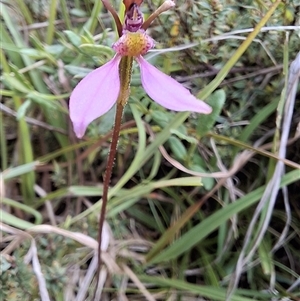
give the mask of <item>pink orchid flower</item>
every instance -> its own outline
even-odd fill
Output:
[[[140,68],[142,86],[151,99],[170,110],[179,111],[188,111],[206,114],[211,113],[212,109],[204,102],[195,97],[184,87],[171,77],[163,73],[147,62],[142,56],[154,47],[154,40],[147,34],[145,30],[157,15],[173,6],[175,2],[167,0],[154,14],[152,14],[146,22],[143,22],[143,17],[138,5],[143,1],[139,0],[134,2],[129,0],[124,2],[126,9],[125,21],[123,26],[120,30],[121,23],[113,8],[105,1],[103,1],[106,7],[113,15],[119,30],[120,39],[111,47],[116,51],[116,55],[107,63],[88,74],[85,78],[80,81],[71,94],[69,107],[70,109],[70,116],[76,136],[79,138],[83,137],[87,127],[92,121],[108,112],[116,102],[120,91],[120,84],[119,65],[122,56],[130,56],[134,57]]]

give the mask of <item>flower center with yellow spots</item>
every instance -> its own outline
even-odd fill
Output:
[[[144,30],[140,30],[136,32],[133,32],[125,31],[119,40],[113,45],[113,49],[119,54],[123,56],[131,56],[135,57],[141,55],[143,55],[149,51],[149,49],[153,48],[154,47],[154,43],[153,39],[146,34]]]

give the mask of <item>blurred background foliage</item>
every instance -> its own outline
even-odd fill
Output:
[[[227,172],[234,165],[238,155],[250,147],[256,148],[255,143],[263,137],[263,143],[270,143],[269,151],[276,155],[280,136],[276,136],[280,128],[276,122],[276,111],[281,114],[279,103],[286,85],[287,66],[296,56],[300,48],[300,4],[298,0],[281,2],[263,29],[212,94],[205,100],[215,109],[211,117],[192,114],[172,128],[173,121],[177,114],[166,110],[150,100],[141,87],[138,68],[134,69],[129,104],[126,108],[112,182],[111,199],[108,206],[108,219],[114,239],[109,250],[119,267],[126,265],[149,290],[154,300],[224,300],[232,274],[235,270],[245,234],[265,185],[269,180],[277,160],[269,154],[257,154],[236,168],[236,172],[231,176],[233,188],[222,184],[206,202],[198,203],[221,179],[211,177],[198,178],[195,173]],[[36,276],[29,261],[24,260],[30,247],[30,239],[12,229],[18,228],[29,231],[34,238],[41,267],[51,300],[74,300],[81,288],[80,283],[91,265],[92,251],[68,237],[46,232],[32,233],[28,229],[34,225],[48,224],[72,232],[79,232],[93,238],[97,238],[97,223],[102,185],[114,116],[114,109],[91,124],[83,140],[76,139],[68,117],[68,97],[78,81],[92,70],[108,61],[114,54],[111,46],[117,38],[112,17],[103,7],[101,1],[85,0],[1,0],[1,53],[1,100],[0,121],[2,222],[9,228],[3,228],[1,247],[1,293],[4,300],[40,300]],[[147,31],[156,40],[156,48],[145,56],[157,67],[172,76],[197,95],[215,78],[248,35],[250,30],[258,24],[274,1],[189,0],[176,2],[176,8],[161,15]],[[232,300],[296,300],[300,298],[299,286],[300,210],[299,201],[300,193],[299,174],[293,172],[298,168],[289,164],[284,180],[288,185],[291,219],[288,231],[280,248],[271,251],[286,225],[286,216],[283,196],[279,192],[271,223],[260,247],[243,271],[237,290]],[[103,300],[127,300],[147,300],[125,269],[122,274],[112,273],[107,278]],[[287,159],[299,165],[299,139],[288,145]],[[299,85],[289,137],[296,135],[299,122]],[[142,10],[147,17],[162,3],[157,0],[144,0]],[[154,257],[173,243],[172,256]],[[195,207],[195,211],[180,227],[178,220]],[[178,226],[180,230],[168,237],[163,236],[168,228]],[[192,243],[188,248],[179,242],[182,235]],[[112,1],[113,6],[121,13],[123,9],[120,1]],[[193,231],[206,222],[208,226],[195,235]],[[70,282],[70,276],[76,269],[78,276]],[[238,199],[245,203],[244,207],[233,204]],[[158,149],[160,138],[165,149]],[[162,131],[170,126],[169,133]]]

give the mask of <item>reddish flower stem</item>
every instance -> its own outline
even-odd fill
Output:
[[[106,210],[108,198],[109,185],[111,179],[114,162],[117,151],[118,142],[120,130],[121,126],[124,107],[122,104],[117,103],[114,128],[113,131],[109,154],[107,161],[107,167],[105,173],[103,184],[102,207],[101,207],[99,223],[98,236],[98,265],[96,277],[97,281],[95,290],[94,299],[96,301],[96,294],[99,281],[101,267],[102,261],[101,257],[101,253],[102,237],[103,227],[106,215]]]
[[[99,301],[96,298],[97,290],[99,282],[100,273],[102,261],[101,257],[101,253],[102,237],[103,227],[106,215],[106,209],[108,200],[108,196],[109,186],[111,179],[114,162],[117,151],[119,137],[122,121],[123,112],[129,96],[130,92],[130,85],[132,69],[133,58],[126,56],[121,59],[119,70],[120,74],[120,90],[116,106],[115,121],[112,136],[109,155],[107,161],[107,166],[104,177],[103,186],[102,205],[100,214],[98,236],[98,266],[96,276],[96,285],[94,293],[94,301]]]

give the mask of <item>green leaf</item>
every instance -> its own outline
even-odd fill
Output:
[[[19,108],[17,112],[17,120],[19,120],[25,116],[26,114],[27,109],[29,108],[31,104],[31,100],[27,99]]]
[[[34,224],[32,224],[26,221],[16,217],[13,215],[2,210],[0,210],[0,214],[2,222],[3,222],[9,225],[22,229],[26,229],[30,228],[34,226]]]
[[[206,177],[202,177],[202,183],[204,187],[207,191],[211,190],[214,184],[215,184],[215,180],[212,178]],[[204,169],[201,165],[197,164],[194,164],[190,166],[190,169],[194,171],[204,173],[208,173],[208,171]]]
[[[154,110],[151,112],[151,116],[154,121],[161,127],[163,128],[169,123],[170,119],[169,113],[165,111],[162,111]]]
[[[263,186],[249,193],[237,201],[226,206],[216,212],[205,219],[200,223],[196,225],[189,231],[183,235],[165,250],[158,252],[156,256],[151,257],[151,253],[155,253],[153,250],[157,251],[155,244],[148,257],[151,263],[158,263],[164,261],[169,261],[179,256],[200,242],[211,233],[223,224],[227,222],[230,217],[248,208],[259,200],[265,190],[265,186]],[[281,187],[288,185],[297,181],[300,179],[300,170],[295,170],[283,176],[281,183]],[[156,244],[159,245],[160,241]]]
[[[196,284],[192,284],[182,280],[159,277],[155,276],[156,277],[145,275],[139,275],[138,278],[145,283],[150,283],[158,286],[164,288],[169,288],[173,291],[175,289],[185,292],[187,292],[198,295],[202,297],[207,298],[214,301],[222,301],[226,300],[226,296],[227,292],[226,288],[222,288],[213,286],[202,285]],[[233,301],[250,301],[263,300],[260,298],[265,298],[265,300],[271,300],[271,295],[264,293],[257,293],[256,291],[244,290],[236,290],[230,300]],[[252,296],[249,298],[242,296],[242,294]],[[253,299],[257,297],[260,299]]]
[[[40,39],[38,37],[34,35],[30,35],[30,41],[31,49],[34,49],[43,51],[44,49],[44,45]]]
[[[34,171],[36,166],[37,166],[41,163],[37,161],[36,161],[25,164],[15,167],[4,170],[1,174],[0,172],[0,177],[4,176],[3,177],[3,179],[6,180],[16,177]]]
[[[82,44],[91,44],[93,45],[95,43],[94,38],[90,31],[89,31],[87,27],[83,27],[83,34],[81,38],[82,38]]]
[[[20,53],[28,56],[32,58],[37,59],[47,58],[48,56],[49,55],[45,52],[41,50],[37,50],[32,48],[23,48],[25,49],[20,49]]]
[[[168,142],[172,151],[173,155],[174,153],[175,158],[181,161],[184,161],[187,157],[187,151],[185,147],[181,141],[177,137],[171,136],[168,140]]]
[[[192,144],[197,144],[198,142],[198,140],[197,139],[193,137],[183,133],[177,129],[172,129],[171,132],[172,134],[176,135],[179,139],[184,140]]]
[[[6,50],[10,55],[12,51],[13,52],[19,53],[20,49],[19,47],[18,47],[14,44],[8,43],[1,41],[1,49]],[[13,59],[12,61],[14,61]]]
[[[12,73],[10,74],[4,73],[3,76],[5,83],[7,83],[11,88],[23,93],[27,93],[31,92],[31,90],[16,78]]]
[[[95,56],[99,57],[99,56],[103,55],[110,58],[111,57],[113,56],[114,52],[112,48],[107,46],[90,44],[83,44],[78,47],[84,52],[84,53],[91,56]]]
[[[98,130],[98,136],[99,134],[103,135],[109,132],[112,128],[114,124],[114,118],[116,110],[116,106],[114,105],[107,113],[100,117],[99,121]]]
[[[267,119],[276,109],[278,105],[279,99],[277,96],[274,100],[260,110],[250,121],[248,125],[244,128],[240,134],[240,141],[245,142],[247,142],[251,136],[260,125],[267,120]]]
[[[75,8],[70,10],[70,15],[72,15],[76,17],[86,17],[87,15],[87,14],[84,10]]]
[[[30,91],[34,90],[34,88],[28,78],[28,77],[25,76],[28,74],[25,74],[21,73],[18,66],[11,64],[10,65],[11,73],[9,73],[9,76],[14,78],[19,81],[22,85],[26,86]]]
[[[34,216],[35,218],[35,224],[41,224],[43,218],[41,213],[34,209],[29,206],[23,204],[14,200],[6,198],[3,198],[3,204],[5,204],[11,207],[13,207],[23,211]]]
[[[50,54],[53,55],[58,56],[62,54],[62,53],[65,49],[65,47],[61,45],[57,44],[53,44],[55,45],[46,45],[45,47],[45,51]]]
[[[92,69],[81,67],[76,66],[72,65],[67,65],[63,67],[72,75],[76,76],[76,78],[82,78],[86,76],[86,75],[92,71],[94,70]]]
[[[6,256],[1,256],[0,263],[0,268],[1,274],[10,269],[12,265],[12,263],[8,262],[5,257]]]
[[[71,43],[73,45],[77,47],[79,47],[81,44],[81,37],[72,31],[68,30],[65,30],[64,32],[66,35],[68,39]]]
[[[101,196],[103,192],[103,188],[101,187],[82,186],[70,186],[68,189],[68,190],[72,195],[79,196]]]
[[[213,108],[213,112],[211,114],[205,115],[201,115],[197,127],[197,131],[198,135],[202,137],[203,136],[212,129],[213,126],[219,116],[225,102],[226,96],[224,90],[218,90],[212,94],[208,99],[207,103]]]
[[[34,92],[32,93],[28,93],[27,96],[29,98],[36,103],[48,108],[49,109],[56,111],[56,110],[61,111],[59,106],[61,105],[57,102],[53,101],[49,101],[49,99],[45,99],[43,98],[43,94],[39,93],[34,93]]]

